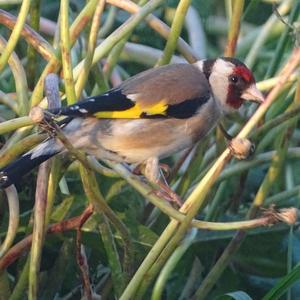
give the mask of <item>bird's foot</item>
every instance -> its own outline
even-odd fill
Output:
[[[234,138],[231,140],[230,141],[228,146],[230,150],[232,155],[236,158],[240,160],[249,158],[254,152],[255,150],[255,144],[253,143],[249,140],[245,138]]]
[[[167,185],[159,181],[155,183],[159,186],[159,189],[155,189],[150,193],[152,193],[159,197],[164,199],[169,202],[176,204],[179,207],[181,207],[183,203],[182,200],[179,195],[178,195]]]

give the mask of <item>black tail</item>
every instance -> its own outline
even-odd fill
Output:
[[[52,152],[54,153],[49,153],[32,158],[32,153],[27,153],[22,156],[2,169],[0,171],[0,188],[5,188],[13,184],[19,183],[19,182],[22,177],[23,176],[28,173],[33,169],[56,154],[58,153],[56,152]]]

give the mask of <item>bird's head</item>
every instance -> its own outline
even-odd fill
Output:
[[[215,98],[224,113],[233,111],[239,109],[244,101],[252,101],[260,103],[264,102],[264,95],[257,89],[254,77],[251,71],[243,63],[236,59],[222,57],[224,58],[212,59],[201,61],[200,66],[209,82]]]

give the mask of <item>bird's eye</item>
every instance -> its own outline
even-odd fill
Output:
[[[233,83],[237,83],[238,81],[238,76],[234,75],[230,76],[229,80]]]

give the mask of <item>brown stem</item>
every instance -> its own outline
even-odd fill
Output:
[[[46,161],[39,166],[38,174],[37,179],[37,183],[35,197],[34,220],[32,238],[30,259],[29,274],[29,298],[36,299],[38,292],[38,287],[40,267],[45,234],[45,220],[47,201],[48,186],[48,182],[50,170],[50,162]]]
[[[89,205],[83,212],[81,215],[53,224],[47,229],[47,234],[59,233],[71,230],[78,228],[84,219],[86,220],[92,215],[93,211],[93,206]],[[26,251],[30,248],[32,240],[32,235],[29,235],[19,242],[12,247],[0,261],[0,272],[1,272],[14,262],[17,259]]]
[[[81,228],[87,219],[84,215],[80,218],[80,222],[78,227],[76,231],[76,260],[81,272],[83,283],[84,295],[87,300],[92,300],[92,290],[89,278],[89,269],[84,249],[81,242],[82,238],[82,233]]]
[[[54,54],[54,50],[48,42],[41,36],[37,33],[29,26],[25,24],[21,32],[21,36],[23,36],[29,44],[41,54],[47,61],[51,59],[51,58],[56,55]],[[14,27],[17,19],[16,17],[1,9],[0,10],[0,24],[2,24],[12,30]]]

